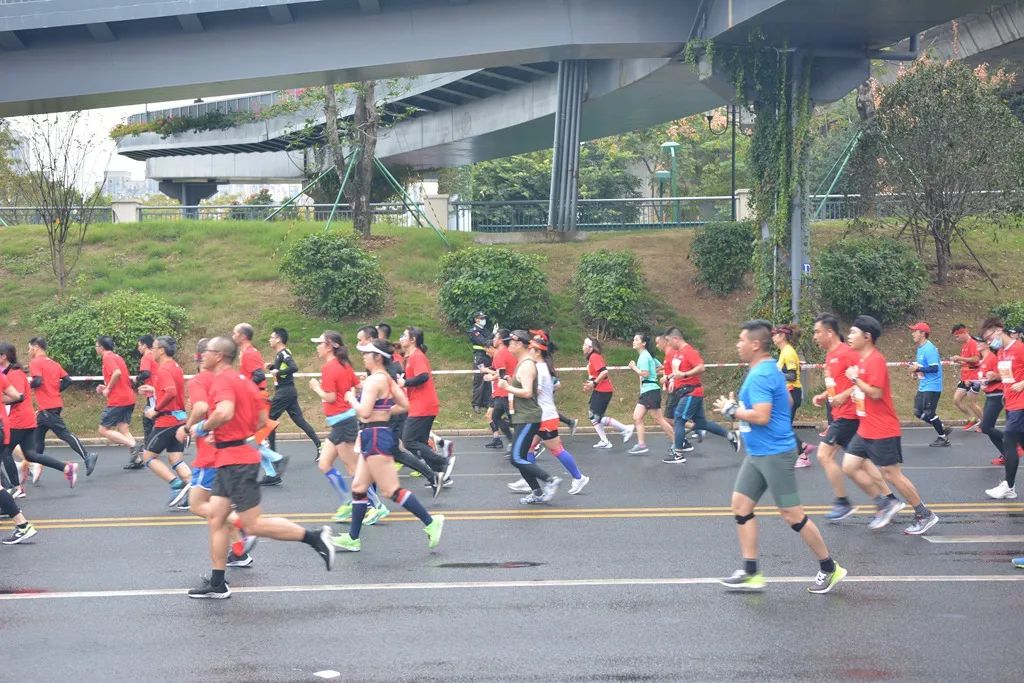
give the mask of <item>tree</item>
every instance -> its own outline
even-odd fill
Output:
[[[1024,155],[1024,127],[1000,96],[1012,77],[1001,70],[992,72],[985,65],[972,69],[960,62],[944,62],[922,59],[905,68],[893,83],[880,89],[874,118],[868,123],[856,155],[857,177],[864,191],[888,193],[894,211],[912,237],[920,255],[929,241],[934,249],[936,268],[935,281],[944,285],[948,279],[954,243],[959,241],[973,256],[961,221],[967,216],[983,216],[995,221],[1019,205]]]
[[[28,170],[14,175],[13,182],[22,196],[28,198],[38,211],[47,231],[52,270],[57,281],[59,297],[64,298],[69,280],[78,262],[87,231],[94,217],[94,209],[101,204],[103,196],[103,182],[89,189],[89,155],[104,142],[96,126],[90,126],[85,112],[78,112],[31,117],[25,122],[24,131],[28,149]]]

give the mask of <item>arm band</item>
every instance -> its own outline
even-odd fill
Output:
[[[59,388],[59,392],[63,392],[72,385],[72,381],[70,377],[65,375],[60,379]]]
[[[415,387],[425,383],[430,379],[430,374],[425,372],[420,374],[413,377],[405,377],[405,385],[408,387]]]
[[[30,388],[36,389],[42,386],[43,381],[42,377],[38,376],[32,376],[30,380]]]

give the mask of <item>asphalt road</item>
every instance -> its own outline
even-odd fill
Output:
[[[124,449],[103,449],[97,472],[70,491],[58,473],[48,471],[21,504],[40,532],[30,543],[0,548],[0,605],[5,656],[0,680],[295,681],[375,681],[625,681],[852,680],[856,681],[1019,680],[1024,572],[1014,571],[1008,559],[1024,552],[1024,504],[988,500],[982,491],[1002,479],[985,436],[959,433],[951,449],[929,449],[930,430],[905,432],[906,472],[943,520],[925,538],[902,535],[909,514],[880,532],[867,530],[870,508],[838,525],[821,519],[832,499],[820,466],[798,471],[802,497],[821,527],[834,557],[850,570],[850,577],[826,597],[805,593],[818,566],[794,533],[765,506],[759,512],[766,591],[756,595],[727,594],[715,581],[740,566],[735,526],[727,506],[739,457],[723,441],[712,436],[680,466],[660,463],[664,438],[651,438],[652,452],[643,456],[591,449],[592,435],[567,442],[592,482],[579,497],[561,493],[547,506],[523,508],[504,485],[516,477],[501,454],[482,449],[483,438],[457,438],[455,485],[432,502],[418,479],[402,478],[446,524],[442,545],[430,552],[419,523],[400,509],[363,535],[362,553],[340,555],[330,574],[307,546],[263,540],[254,550],[255,566],[228,571],[234,597],[225,601],[191,601],[184,594],[208,568],[205,527],[199,518],[167,510],[165,487],[146,471],[123,472]],[[326,523],[338,502],[311,461],[309,443],[278,444],[294,456],[283,486],[264,490],[264,509],[311,527]],[[538,463],[563,477],[560,465],[545,454]],[[855,502],[868,502],[850,487]]]

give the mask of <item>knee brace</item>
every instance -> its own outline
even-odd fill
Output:
[[[368,496],[366,492],[362,492],[352,491],[353,504],[366,504],[368,500]]]
[[[797,523],[790,526],[795,531],[799,533],[804,527],[809,520],[808,516],[804,515],[802,519]]]
[[[149,467],[151,466],[151,462],[155,460],[160,456],[156,455],[152,455],[151,457],[147,458],[143,461],[143,463],[145,467]]]
[[[592,425],[596,426],[601,423],[601,417],[598,416],[591,412],[588,415],[590,421]]]
[[[747,515],[743,516],[738,515],[734,515],[735,520],[738,525],[743,525],[755,517],[755,514],[752,512]]]

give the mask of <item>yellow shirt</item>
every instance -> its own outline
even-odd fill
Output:
[[[789,371],[796,371],[796,379],[793,381],[787,381],[787,390],[789,390],[801,388],[800,377],[800,361],[797,353],[795,349],[792,345],[788,344],[781,349],[777,365],[780,370],[784,372]]]

